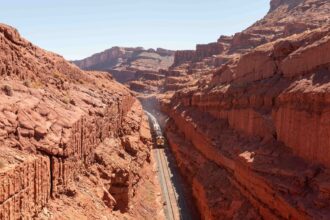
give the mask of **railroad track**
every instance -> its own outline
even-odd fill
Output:
[[[175,210],[178,210],[176,200],[173,201],[173,194],[171,195],[170,190],[173,192],[173,187],[170,181],[170,177],[164,157],[163,153],[160,149],[156,149],[155,152],[159,170],[160,183],[162,188],[163,194],[164,199],[166,204],[166,218],[169,220],[174,220],[181,219],[177,217],[178,215]]]
[[[159,175],[159,179],[162,191],[164,202],[165,200],[165,211],[166,219],[171,220],[177,220],[181,219],[180,211],[179,206],[177,200],[176,192],[174,188],[173,184],[171,180],[171,172],[166,159],[164,149],[157,149],[157,147],[154,151],[155,156],[157,163]],[[153,115],[146,111],[147,114],[151,120],[152,125],[153,129],[155,124],[159,127],[158,121],[156,119]],[[163,146],[166,147],[168,146]]]

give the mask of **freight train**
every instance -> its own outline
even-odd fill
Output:
[[[165,143],[165,139],[163,135],[162,134],[161,130],[158,124],[154,124],[154,131],[156,138],[156,143],[158,147],[164,147]]]
[[[160,127],[156,119],[153,115],[146,111],[145,111],[149,117],[150,121],[150,123],[153,127],[153,133],[155,137],[156,141],[157,148],[158,147],[163,148],[165,145],[165,139],[163,135]]]

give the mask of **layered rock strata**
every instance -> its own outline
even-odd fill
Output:
[[[98,70],[110,72],[117,81],[127,85],[131,90],[138,92],[156,92],[162,83],[163,75],[161,70],[166,69],[173,64],[174,58],[174,52],[172,51],[159,48],[155,50],[153,49],[146,50],[142,48],[126,48],[114,47],[105,51],[79,61],[74,61],[72,62],[84,70]]]
[[[251,219],[328,219],[330,215],[329,210],[329,169],[330,147],[328,139],[329,133],[328,118],[329,105],[328,101],[329,85],[330,59],[327,53],[329,40],[328,14],[330,7],[329,1],[309,0],[295,1],[285,0],[272,2],[270,12],[261,20],[242,32],[230,37],[221,37],[218,42],[226,45],[220,54],[197,61],[188,59],[170,69],[165,80],[168,92],[172,97],[161,100],[161,109],[171,117],[167,127],[167,137],[183,174],[187,179],[203,219],[235,219],[240,213]],[[217,187],[223,183],[234,196],[227,194]],[[209,173],[209,183],[202,173]],[[251,206],[250,213],[244,212],[245,208]],[[300,19],[304,19],[304,24],[298,24]],[[213,181],[218,183],[213,186]]]
[[[153,183],[153,172],[145,164],[150,163],[150,133],[148,125],[140,104],[125,87],[113,81],[110,75],[100,72],[84,72],[57,55],[43,50],[33,45],[21,37],[15,29],[5,25],[0,25],[0,69],[1,87],[0,96],[1,103],[0,110],[0,171],[2,180],[0,194],[0,219],[6,219],[35,218],[42,211],[47,214],[47,206],[53,207],[60,203],[58,209],[50,210],[53,217],[65,212],[55,211],[66,208],[72,211],[75,203],[81,204],[86,201],[86,209],[80,217],[94,218],[97,212],[99,218],[103,217],[114,218],[113,211],[118,210],[130,216],[129,212],[136,211],[129,203],[138,197],[135,191],[140,182],[150,178],[149,184]],[[108,153],[116,153],[124,156],[122,164],[132,161],[128,167],[120,169],[109,157],[104,159],[99,169],[103,166],[107,169],[100,175],[90,169],[100,163],[99,158]],[[102,193],[95,192],[85,195],[78,186],[87,185],[94,180]],[[155,193],[149,196],[149,200],[153,201],[155,209],[144,215],[154,216],[158,210]],[[112,177],[106,182],[100,181],[105,174]],[[95,177],[85,178],[90,173],[101,177],[95,181]],[[149,174],[145,177],[139,175],[142,169]],[[108,151],[102,144],[111,146],[112,151]],[[108,144],[110,139],[119,144]],[[68,215],[66,219],[71,219],[76,217]],[[64,201],[70,201],[71,205],[67,205]]]

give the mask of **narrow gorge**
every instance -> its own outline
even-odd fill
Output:
[[[197,45],[196,50],[175,52],[173,64],[169,69],[159,71],[164,77],[162,90],[157,93],[139,95],[146,108],[152,108],[162,112],[169,117],[166,127],[166,136],[177,163],[189,187],[203,219],[329,219],[329,214],[329,156],[328,97],[330,63],[329,50],[329,19],[330,5],[328,1],[310,0],[293,1],[288,0],[278,1],[272,0],[269,12],[264,18],[245,30],[232,36],[221,36],[217,42],[204,45]]]
[[[67,61],[59,55],[43,50],[21,37],[17,30],[7,25],[0,24],[0,142],[0,219],[200,219],[207,220],[230,219],[250,219],[325,220],[330,219],[330,0],[270,0],[270,10],[263,18],[244,30],[231,36],[220,36],[216,42],[196,45],[196,50],[145,49],[140,47],[114,47],[81,60]],[[163,132],[166,140],[164,145],[157,143],[157,129]],[[157,157],[163,157],[163,166],[167,166],[168,174],[162,174]],[[178,207],[173,207],[173,218],[168,215],[169,200],[175,201]],[[162,185],[170,185],[167,199]]]

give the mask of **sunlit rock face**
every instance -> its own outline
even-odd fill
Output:
[[[0,174],[0,219],[100,219],[143,218],[158,217],[161,207],[156,198],[156,191],[150,158],[151,138],[149,126],[141,105],[127,88],[113,80],[109,74],[104,72],[89,72],[81,70],[58,55],[40,49],[21,37],[16,29],[0,24]],[[151,210],[142,213],[138,210],[146,204]]]
[[[160,70],[166,70],[174,63],[174,51],[172,51],[160,48],[147,50],[140,47],[134,48],[114,47],[100,53],[92,55],[93,56],[77,61],[72,62],[82,69],[89,70],[99,70],[108,72],[119,82],[127,85],[131,90],[142,93],[149,93],[158,91],[164,80],[164,73]]]
[[[246,219],[326,219],[330,217],[329,206],[330,192],[328,188],[330,161],[329,123],[330,59],[328,54],[330,38],[329,16],[330,2],[322,0],[273,0],[268,14],[262,19],[243,31],[232,36],[221,36],[216,43],[224,45],[219,52],[200,59],[196,58],[197,51],[178,52],[175,60],[179,60],[167,71],[165,81],[166,97],[158,99],[160,108],[170,116],[167,128],[167,136],[182,173],[186,178],[203,219],[241,219],[241,215]]]

